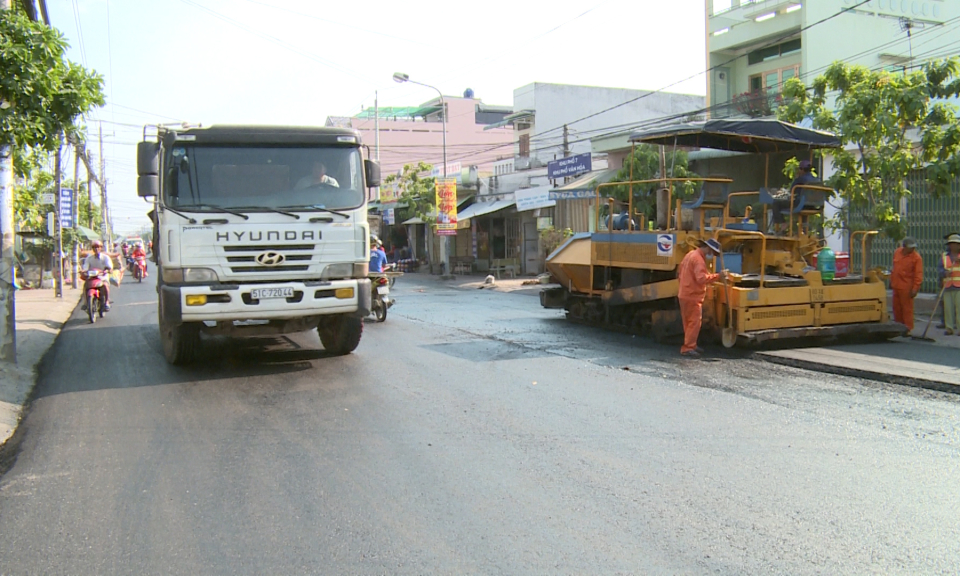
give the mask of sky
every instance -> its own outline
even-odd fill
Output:
[[[103,75],[107,105],[88,115],[89,144],[95,144],[102,123],[109,200],[116,232],[129,233],[147,224],[148,205],[136,196],[135,144],[142,139],[143,124],[182,121],[210,124],[323,125],[328,115],[349,116],[374,105],[375,92],[381,106],[415,106],[436,96],[432,89],[392,82],[392,73],[400,71],[449,95],[461,95],[468,86],[485,104],[512,105],[513,90],[535,81],[654,90],[669,87],[668,91],[704,95],[704,0],[555,0],[551,2],[488,0],[481,3],[408,1],[335,2],[320,0],[47,0],[51,23],[70,42],[67,58]]]

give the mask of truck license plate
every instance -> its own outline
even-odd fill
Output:
[[[280,298],[289,298],[294,296],[294,291],[292,287],[287,287],[285,288],[264,288],[251,290],[250,294],[251,298],[256,300]]]

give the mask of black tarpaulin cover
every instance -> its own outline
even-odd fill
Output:
[[[839,148],[841,143],[838,137],[832,133],[806,128],[772,119],[718,119],[701,122],[675,124],[634,133],[628,138],[632,142],[692,148],[703,148],[752,153],[787,152],[823,148]]]

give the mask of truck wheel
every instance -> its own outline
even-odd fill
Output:
[[[184,365],[193,361],[199,345],[199,325],[192,323],[173,324],[164,321],[161,310],[159,325],[161,341],[165,358],[172,365]]]
[[[321,342],[327,351],[335,355],[344,355],[353,352],[359,344],[362,333],[363,323],[361,318],[352,316],[338,315],[321,321],[318,331]]]

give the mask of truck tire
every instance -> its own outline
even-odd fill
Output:
[[[171,365],[184,365],[193,361],[200,343],[199,338],[199,324],[190,323],[174,324],[164,321],[161,309],[159,324],[161,342],[165,358]]]
[[[324,349],[334,355],[344,355],[353,352],[359,344],[361,338],[363,325],[362,319],[358,317],[345,315],[339,315],[322,320],[318,327],[319,336]]]

